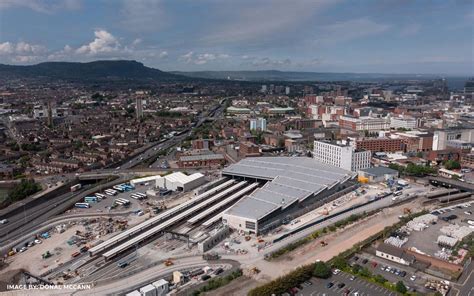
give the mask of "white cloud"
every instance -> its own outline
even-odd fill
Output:
[[[21,41],[17,43],[8,42],[0,43],[0,56],[7,60],[11,62],[18,63],[27,63],[36,61],[41,60],[44,55],[47,51],[46,47],[42,46],[43,45],[32,44]]]
[[[13,53],[15,46],[10,42],[3,42],[5,43],[0,43],[0,55],[4,55]]]
[[[250,65],[254,67],[255,67],[278,68],[292,65],[292,63],[291,59],[287,58],[281,59],[275,59],[268,57],[264,57],[260,58],[247,56],[243,56],[241,57],[245,62],[241,65]]]
[[[226,54],[204,53],[196,54],[192,51],[189,52],[179,57],[179,60],[184,62],[188,64],[192,64],[201,65],[206,64],[213,61],[226,59],[230,58],[230,55]]]
[[[37,12],[50,14],[62,10],[76,10],[81,8],[81,0],[0,0],[0,9],[5,9],[18,7],[23,8],[27,8]]]
[[[116,52],[120,50],[121,46],[117,38],[105,30],[97,30],[94,32],[95,38],[93,41],[78,48],[76,51],[79,54],[95,55],[103,53],[107,53]]]
[[[166,51],[162,51],[159,55],[160,58],[167,58],[168,56],[168,52]]]

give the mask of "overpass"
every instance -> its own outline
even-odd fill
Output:
[[[474,192],[474,184],[469,183],[447,178],[430,176],[428,179],[430,183],[436,186],[441,186],[445,187],[454,188],[453,187],[463,191]]]

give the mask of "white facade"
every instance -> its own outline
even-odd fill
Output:
[[[159,175],[154,175],[156,176],[151,176],[135,179],[131,180],[130,183],[135,186],[137,185],[141,185],[150,182],[157,182],[155,183],[158,184],[157,180],[163,178]]]
[[[157,294],[156,287],[150,284],[145,286],[141,288],[140,289],[140,293],[144,296],[157,296]]]
[[[260,118],[260,117],[258,118],[254,118],[250,119],[250,129],[251,131],[254,130],[266,131],[266,127],[267,127],[266,123],[266,119],[264,118]]]
[[[174,191],[190,191],[206,182],[204,175],[200,173],[196,173],[188,176],[180,172],[176,172],[169,175],[167,175],[161,178],[156,180],[156,186],[161,188],[165,188]]]
[[[410,263],[405,260],[403,258],[396,255],[383,252],[379,250],[376,250],[376,256],[392,261],[403,265],[410,265]]]
[[[396,129],[400,128],[411,129],[415,129],[417,126],[417,122],[416,118],[410,117],[392,117],[390,120],[390,127]]]
[[[433,143],[432,150],[442,150],[446,149],[448,141],[459,140],[464,141],[468,143],[474,143],[474,129],[466,129],[462,130],[445,130],[435,131],[433,137]]]
[[[346,128],[349,124],[353,130],[358,131],[377,131],[390,129],[390,121],[386,118],[367,116],[361,116],[357,118],[348,116],[340,116],[340,120],[347,123],[341,125],[341,128]]]
[[[344,169],[352,171],[358,171],[370,167],[371,153],[370,151],[356,151],[354,147],[347,145],[342,145],[334,143],[325,142],[321,141],[314,141],[314,149],[313,153],[315,159],[324,163],[328,164]]]
[[[161,279],[152,283],[152,284],[155,288],[156,286],[157,296],[163,296],[167,294],[169,290],[169,285],[168,281],[164,280],[165,279]]]
[[[227,225],[233,229],[247,233],[257,233],[258,231],[258,221],[255,219],[247,218],[242,216],[229,214],[227,210],[223,215],[222,221],[224,225]]]

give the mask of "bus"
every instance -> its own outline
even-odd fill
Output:
[[[87,196],[84,198],[84,202],[89,203],[96,203],[100,201],[98,197],[94,196]]]
[[[118,199],[115,199],[114,202],[114,204],[120,205],[124,205],[124,202]]]
[[[90,208],[90,204],[85,202],[83,203],[75,203],[75,207],[78,208]]]
[[[121,204],[125,205],[129,205],[130,203],[130,201],[126,199],[122,198],[118,198],[114,200],[117,202],[117,201],[121,202]]]
[[[135,199],[141,200],[143,198],[141,196],[135,193],[134,193],[129,196]]]
[[[113,196],[117,195],[117,191],[112,189],[107,189],[103,192],[105,192],[105,194]]]
[[[134,193],[142,198],[142,199],[147,198],[147,195],[143,193],[138,192]]]
[[[73,192],[77,191],[82,188],[82,185],[81,184],[77,184],[75,185],[74,185],[70,187],[70,191]]]
[[[134,186],[133,186],[129,184],[121,184],[122,188],[123,188],[127,191],[130,191],[134,189]]]
[[[94,195],[100,199],[106,199],[106,195],[99,193],[94,193],[96,194]]]
[[[123,192],[126,190],[120,185],[116,185],[112,187],[114,188],[113,189],[117,190],[118,191]]]

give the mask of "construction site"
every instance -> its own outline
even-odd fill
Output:
[[[168,283],[167,289],[182,291],[207,280],[202,273],[184,267],[192,263],[195,270],[208,266],[212,269],[233,270],[242,264],[254,272],[266,267],[259,263],[266,255],[312,232],[316,228],[347,218],[351,215],[372,212],[391,207],[425,194],[425,185],[414,183],[404,189],[402,196],[392,198],[393,192],[383,183],[362,184],[356,181],[356,174],[329,166],[295,158],[278,159],[269,157],[264,160],[248,158],[225,169],[219,177],[211,179],[201,175],[189,176],[179,173],[166,176],[150,176],[136,179],[104,189],[86,197],[61,216],[57,223],[52,224],[12,246],[5,259],[6,271],[28,271],[53,284],[95,283],[99,286],[121,281],[150,270],[165,270],[162,276],[150,279],[147,285],[159,279],[166,279]],[[452,193],[451,198],[458,198],[458,192],[435,189],[424,200],[429,201]],[[230,262],[217,261],[211,264],[202,256],[211,253]],[[171,280],[172,271],[180,271],[186,275],[179,281]],[[123,287],[120,293],[130,292],[129,287]],[[144,282],[140,280],[135,286],[138,290]],[[205,275],[215,276],[214,272],[204,271]]]

